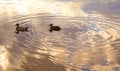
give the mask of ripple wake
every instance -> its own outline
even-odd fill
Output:
[[[10,17],[10,19],[6,18],[5,18],[1,20],[0,29],[0,43],[1,47],[0,56],[1,56],[0,61],[0,70],[3,71],[79,71],[87,69],[88,70],[96,70],[104,69],[101,71],[105,71],[104,68],[106,68],[106,70],[113,71],[113,69],[117,67],[119,70],[119,62],[120,64],[119,57],[119,48],[120,44],[119,29],[120,26],[119,23],[113,22],[107,19],[90,17],[77,17],[59,16],[55,16],[47,14],[40,14],[40,13],[35,15],[29,16],[18,16]],[[14,32],[16,23],[21,23],[22,26],[26,26],[30,28],[30,32],[22,32],[19,34],[15,34]],[[61,26],[63,30],[59,32],[55,32],[51,33],[48,31],[50,22],[51,23]],[[1,60],[5,60],[4,62]]]

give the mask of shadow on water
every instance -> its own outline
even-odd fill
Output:
[[[1,56],[0,60],[2,64],[0,64],[0,69],[4,71],[92,71],[90,70],[95,71],[100,70],[105,71],[105,67],[107,71],[113,71],[109,69],[115,69],[115,67],[118,67],[117,69],[119,69],[119,64],[120,64],[119,57],[120,52],[119,51],[119,45],[120,41],[119,39],[120,37],[116,37],[120,34],[118,32],[119,24],[117,27],[117,24],[113,25],[107,20],[103,20],[99,18],[94,18],[76,17],[72,17],[54,16],[46,14],[35,14],[37,15],[29,16],[18,16],[10,17],[13,19],[8,19],[7,21],[1,20],[2,24],[0,24],[0,38],[1,52],[0,56]],[[29,27],[30,31],[28,32],[20,32],[19,34],[15,34],[14,32],[16,23],[23,23],[20,25],[27,27]],[[49,25],[50,23],[54,23],[56,25],[61,26],[62,30],[59,32],[55,31],[57,32],[50,33],[49,30]],[[3,63],[2,60],[6,60]]]

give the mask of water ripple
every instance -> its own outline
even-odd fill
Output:
[[[54,71],[55,69],[58,71],[75,71],[73,70],[77,71],[85,69],[90,70],[88,69],[94,70],[92,71],[97,70],[96,67],[103,68],[105,67],[103,66],[109,66],[105,69],[109,69],[110,66],[114,65],[113,67],[117,66],[119,65],[116,65],[120,63],[119,58],[119,50],[120,44],[119,46],[120,41],[119,34],[119,27],[120,27],[119,23],[111,21],[108,19],[99,18],[91,17],[74,17],[56,16],[48,14],[40,13],[39,14],[28,16],[15,16],[8,18],[7,17],[7,16],[0,20],[3,24],[0,24],[0,42],[1,47],[4,47],[6,51],[0,55],[1,56],[0,61],[4,58],[7,60],[3,63],[3,65],[0,65],[0,69],[6,70],[10,68],[11,70],[12,71],[31,71],[36,70],[34,71],[39,71],[39,67],[42,71]],[[22,32],[19,34],[15,34],[14,32],[16,23],[21,23],[21,26],[25,26],[29,27],[30,31],[31,32]],[[59,32],[55,32],[51,33],[48,31],[50,22],[61,27],[63,29]],[[3,57],[2,54],[6,54]],[[47,68],[43,67],[46,66]]]

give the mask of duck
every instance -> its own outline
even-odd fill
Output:
[[[23,27],[19,26],[18,22],[16,25],[16,32],[14,32],[18,34],[20,32],[28,32],[28,30],[29,32],[28,27]]]
[[[57,26],[53,26],[53,24],[48,25],[50,26],[49,32],[50,31],[52,34],[52,31],[60,31],[61,29],[61,27]]]

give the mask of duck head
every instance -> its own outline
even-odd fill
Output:
[[[51,26],[53,26],[53,24],[48,25]]]
[[[16,26],[19,27],[19,24],[17,22]]]

